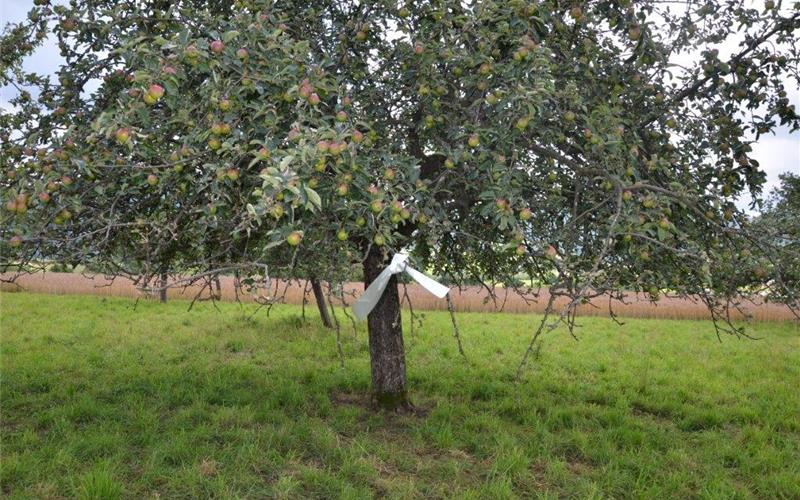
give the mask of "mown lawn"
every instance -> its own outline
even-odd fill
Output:
[[[346,368],[340,369],[333,332],[321,329],[315,316],[303,323],[299,307],[282,306],[246,319],[256,306],[198,304],[190,313],[185,302],[158,303],[88,297],[4,293],[2,298],[2,494],[12,498],[370,498],[448,498],[613,497],[800,498],[800,328],[790,324],[756,324],[749,330],[764,340],[716,339],[711,324],[705,322],[633,320],[621,327],[606,319],[584,318],[579,342],[560,330],[546,336],[542,351],[519,384],[513,376],[536,316],[467,314],[458,315],[468,362],[459,358],[446,313],[428,313],[413,335],[406,329],[410,385],[419,416],[375,415],[362,404],[369,387],[367,343],[363,324],[355,337],[349,326],[342,331]]]

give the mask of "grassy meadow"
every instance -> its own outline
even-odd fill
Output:
[[[583,318],[576,342],[562,329],[548,334],[520,383],[514,375],[537,316],[466,313],[457,316],[468,361],[459,356],[447,312],[427,312],[412,334],[407,313],[405,318],[408,376],[417,415],[375,414],[368,409],[369,369],[365,324],[354,333],[347,318],[341,317],[345,369],[340,368],[334,333],[321,327],[313,309],[304,323],[298,306],[276,306],[268,316],[253,305],[197,303],[190,313],[184,300],[163,304],[132,299],[3,293],[0,320],[1,407],[0,492],[7,498],[493,498],[800,498],[800,327],[791,323],[756,323],[749,331],[763,340],[716,339],[711,323],[685,320],[629,320],[621,327],[604,318]]]

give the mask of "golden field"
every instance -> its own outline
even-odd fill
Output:
[[[111,280],[99,275],[48,272],[19,276],[14,284],[2,283],[3,292],[24,291],[52,294],[73,294],[143,298],[152,298],[151,294],[144,292],[131,280],[121,277]],[[534,313],[543,311],[549,298],[547,290],[542,288],[537,294],[521,295],[509,289],[496,288],[492,299],[486,288],[476,287],[453,288],[451,293],[454,309],[459,312],[489,312]],[[702,303],[691,299],[664,297],[655,304],[643,295],[629,294],[624,303],[617,301],[611,303],[614,313],[622,317],[680,319],[709,319],[710,315]],[[303,281],[271,280],[269,291],[262,288],[256,296],[244,289],[236,290],[234,277],[222,276],[219,281],[220,287],[219,300],[251,302],[259,301],[293,304],[302,304],[304,299],[313,302],[311,288]],[[447,310],[447,300],[436,298],[416,284],[401,285],[400,293],[403,300],[407,296],[415,310]],[[756,320],[787,321],[795,319],[791,311],[783,305],[769,303],[743,304],[743,309]],[[189,286],[176,286],[169,289],[168,296],[174,299],[192,300],[197,297],[201,300],[210,300],[212,287],[216,292],[216,285],[207,281]],[[577,315],[592,316],[609,316],[609,299],[605,297],[579,306]],[[352,303],[363,289],[363,283],[347,283],[344,288],[345,302]],[[563,306],[567,301],[559,299],[556,303]]]

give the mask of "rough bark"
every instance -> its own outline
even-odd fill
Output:
[[[320,281],[314,277],[310,281],[311,281],[312,288],[323,325],[327,328],[332,329],[333,325],[325,299]]]
[[[406,374],[404,344],[402,335],[401,310],[396,276],[393,276],[380,300],[368,316],[368,323],[373,399],[377,406],[382,409],[394,411],[406,410],[411,408],[406,389]],[[380,251],[373,247],[363,265],[364,269],[365,289],[387,265]]]
[[[167,303],[167,289],[166,287],[168,283],[168,276],[166,271],[162,271],[160,275],[160,285],[159,298],[161,303]]]

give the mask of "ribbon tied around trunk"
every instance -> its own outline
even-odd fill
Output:
[[[392,275],[405,272],[425,289],[434,295],[439,298],[444,298],[449,293],[449,288],[441,284],[422,273],[407,265],[408,255],[401,253],[397,253],[393,257],[390,263],[375,279],[353,305],[352,309],[356,316],[361,320],[365,319],[369,313],[375,306],[382,296]]]

